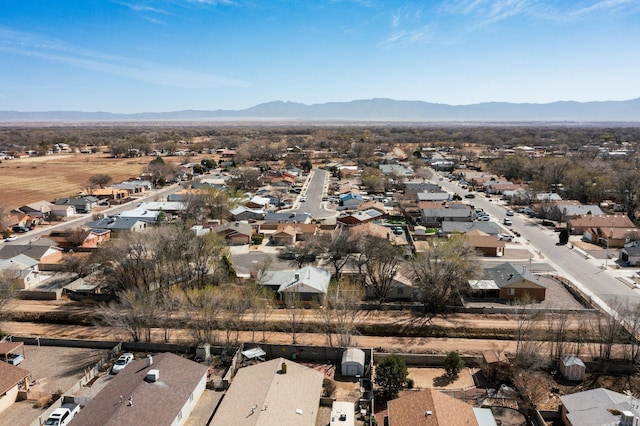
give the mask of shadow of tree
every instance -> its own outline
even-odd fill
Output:
[[[436,377],[433,379],[433,383],[434,387],[444,387],[452,383],[456,380],[458,376],[451,376],[445,373],[443,375]]]

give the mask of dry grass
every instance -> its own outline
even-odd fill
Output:
[[[105,174],[110,175],[115,183],[139,176],[154,157],[125,158],[115,159],[103,154],[70,154],[7,160],[3,161],[0,165],[0,202],[12,209],[33,202],[43,200],[52,201],[57,198],[77,195],[84,190],[91,174]],[[198,157],[170,157],[163,160],[178,163],[188,158],[188,161],[200,161]]]

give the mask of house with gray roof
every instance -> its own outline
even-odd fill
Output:
[[[264,225],[276,225],[282,223],[310,223],[312,219],[311,215],[307,213],[289,212],[268,212],[265,216],[264,221]]]
[[[405,182],[405,188],[404,190],[405,194],[415,194],[427,192],[442,192],[442,188],[438,185],[433,183],[425,182]]]
[[[112,217],[101,218],[87,223],[86,226],[92,229],[108,229],[115,233],[122,232],[137,232],[145,230],[150,224],[146,221],[133,217],[110,216]]]
[[[20,255],[25,255],[37,261],[42,264],[54,264],[59,262],[62,258],[62,249],[58,247],[55,242],[47,238],[40,238],[36,240],[31,240],[26,243],[22,241],[13,243],[6,243],[0,246],[0,259],[11,259]]]
[[[324,376],[322,372],[313,369],[282,358],[277,358],[272,360],[242,368],[237,373],[223,399],[214,415],[211,426],[281,426],[285,425],[308,426],[315,426],[318,412]]]
[[[131,181],[127,181],[117,184],[111,185],[111,188],[127,190],[131,194],[140,194],[150,190],[153,188],[152,182],[147,180],[135,180]]]
[[[29,289],[37,286],[41,283],[42,279],[38,266],[40,262],[24,254],[19,254],[19,255],[6,259],[0,259],[0,272],[7,274],[8,278],[14,280],[20,289]]]
[[[419,202],[440,201],[443,202],[449,201],[451,199],[451,195],[446,192],[421,192],[416,194],[416,201]]]
[[[261,220],[265,218],[266,213],[264,209],[254,209],[244,206],[240,205],[235,208],[230,210],[230,213],[234,219],[239,221],[246,220]]]
[[[565,426],[631,426],[636,425],[640,416],[640,401],[636,398],[609,390],[604,388],[598,388],[559,397],[562,403],[561,412],[561,418]]]
[[[465,233],[476,230],[495,236],[503,231],[502,230],[499,225],[492,221],[472,222],[466,222],[446,221],[446,220],[441,223],[441,231],[447,234],[460,233]]]
[[[157,425],[178,426],[186,424],[199,399],[205,390],[209,367],[171,353],[161,353],[147,358],[134,360],[110,380],[108,384],[77,414],[72,423],[75,426]]]
[[[528,297],[536,301],[541,301],[545,299],[546,295],[546,286],[533,274],[527,271],[525,267],[519,265],[517,266],[510,263],[504,263],[496,266],[485,268],[480,279],[469,280],[469,284],[472,292],[477,296],[493,298],[499,298],[503,300],[516,300]]]
[[[79,196],[81,197],[64,198],[60,198],[56,199],[55,204],[57,206],[73,206],[76,212],[82,214],[86,213],[90,213],[91,209],[96,207],[98,202],[98,198],[93,196]]]
[[[149,210],[143,207],[138,207],[133,209],[123,211],[117,215],[117,217],[130,219],[134,219],[152,224],[156,223],[160,215],[160,210]]]
[[[429,227],[440,227],[440,224],[445,221],[460,222],[472,222],[474,214],[472,210],[467,206],[459,204],[452,204],[450,205],[445,205],[435,208],[429,208],[421,209],[421,221],[424,226]]]
[[[414,172],[411,168],[403,165],[397,164],[383,164],[379,165],[380,171],[385,175],[391,175],[393,174],[400,177],[406,177],[413,176]]]
[[[248,223],[236,221],[223,224],[215,227],[210,232],[223,235],[228,245],[239,245],[250,244],[254,233],[254,228]]]
[[[324,298],[327,292],[331,278],[331,273],[324,269],[308,266],[300,269],[281,271],[267,271],[259,280],[261,284],[272,290],[282,299],[284,295],[294,293],[300,296],[301,300],[310,301]]]

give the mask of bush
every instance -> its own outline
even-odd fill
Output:
[[[392,354],[382,359],[376,366],[375,383],[383,389],[385,396],[393,398],[397,397],[399,391],[403,389],[407,381],[408,371],[406,364],[403,358],[396,354]]]
[[[444,367],[446,372],[448,376],[452,377],[456,377],[460,371],[464,368],[465,364],[461,358],[458,352],[454,351],[450,351],[447,355],[444,361]]]
[[[331,397],[335,392],[336,388],[336,386],[333,380],[326,378],[325,378],[322,385],[323,389],[323,396],[327,397]]]
[[[407,379],[406,385],[407,389],[413,389],[415,387],[415,383],[413,379],[409,378],[410,379]]]

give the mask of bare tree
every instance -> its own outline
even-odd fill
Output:
[[[316,241],[316,244],[320,247],[320,251],[326,253],[330,261],[334,268],[334,278],[339,281],[342,270],[347,263],[351,260],[354,250],[354,243],[351,237],[349,230],[341,227],[331,233],[321,235]]]
[[[102,321],[109,326],[124,330],[133,342],[138,342],[143,341],[150,342],[152,338],[151,330],[155,323],[156,314],[160,308],[158,293],[141,287],[136,287],[118,293],[119,300],[119,304],[111,303],[110,305],[101,307],[98,311]]]
[[[401,250],[389,241],[378,237],[368,236],[360,239],[357,245],[358,249],[358,253],[355,257],[355,261],[358,267],[359,272],[359,276],[364,287],[372,291],[376,299],[382,302],[386,301],[393,287],[393,281],[399,270],[400,263],[403,259]]]
[[[568,311],[562,311],[562,312],[551,314],[547,316],[547,337],[549,344],[549,352],[552,358],[559,358],[566,354],[570,343],[567,341],[570,322],[570,315]]]
[[[7,269],[3,270],[0,270],[0,319],[2,318],[5,305],[16,296],[18,288],[15,279],[15,275],[13,269]]]
[[[332,282],[327,293],[325,305],[319,311],[323,327],[323,331],[327,339],[327,343],[331,346],[346,347],[355,345],[354,336],[357,330],[356,321],[360,303],[364,294],[361,284],[344,278],[341,282]]]
[[[112,182],[112,180],[113,180],[111,176],[107,174],[94,174],[89,177],[89,179],[88,183],[91,187],[96,188],[94,187],[103,188]]]
[[[516,328],[516,355],[515,353],[516,362],[520,367],[525,368],[537,367],[545,360],[542,356],[542,341],[538,325],[542,317],[539,311],[532,306],[531,299],[526,293],[523,298],[515,301],[515,306],[517,307],[516,318],[517,327]]]
[[[446,306],[450,303],[468,287],[468,281],[476,277],[479,271],[479,265],[473,249],[469,247],[461,236],[455,236],[445,240],[430,240],[429,244],[424,252],[419,254],[408,263],[408,275],[412,278],[417,288],[420,299],[424,306],[425,311],[431,317],[445,312]]]
[[[305,306],[299,294],[295,292],[286,292],[282,293],[287,319],[285,326],[286,330],[291,336],[292,340],[292,344],[297,344],[299,335],[302,331],[304,327],[304,319],[306,316]]]

